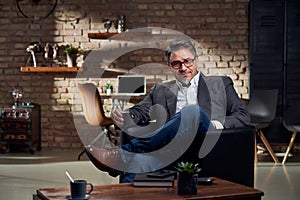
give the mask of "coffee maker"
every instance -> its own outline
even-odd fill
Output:
[[[39,42],[31,42],[26,49],[27,52],[30,53],[30,54],[27,60],[26,65],[27,67],[29,63],[32,58],[33,66],[36,67],[37,67],[36,57],[35,54],[38,53],[42,52],[42,50],[41,43]]]
[[[11,90],[11,94],[14,100],[13,108],[17,108],[20,104],[21,100],[23,96],[23,92],[22,88],[14,88]]]

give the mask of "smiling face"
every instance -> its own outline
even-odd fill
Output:
[[[172,52],[170,55],[168,63],[169,66],[178,73],[180,74],[188,80],[190,81],[198,72],[197,66],[196,66],[195,62],[196,58],[190,50],[186,48],[182,48]]]

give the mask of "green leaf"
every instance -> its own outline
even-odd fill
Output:
[[[65,51],[66,54],[75,54],[79,53],[79,49],[71,46],[70,46],[66,48]]]
[[[195,163],[185,162],[187,163],[181,162],[180,163],[179,162],[175,168],[176,169],[180,172],[195,173],[197,173],[201,171],[201,168],[200,168],[198,163],[194,164]]]

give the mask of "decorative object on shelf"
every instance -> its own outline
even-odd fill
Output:
[[[58,57],[59,48],[58,44],[55,44],[51,45],[50,43],[46,43],[44,47],[44,49],[43,56],[46,61],[47,61],[46,65],[48,66],[52,66],[57,64],[58,62],[59,64]]]
[[[178,194],[180,195],[184,195],[191,194],[189,195],[197,194],[198,176],[198,172],[202,171],[201,170],[201,168],[196,164],[188,162],[180,162],[175,168],[178,170],[177,189]]]
[[[110,95],[113,91],[113,86],[110,82],[109,80],[106,85],[105,91],[107,95]]]
[[[125,30],[125,16],[123,15],[121,15],[118,19],[117,29],[118,33],[124,32]]]
[[[14,100],[14,105],[12,106],[16,108],[18,107],[23,96],[23,89],[20,87],[15,87],[11,89],[10,92]]]
[[[39,66],[51,67],[54,66],[63,66],[65,63],[66,58],[63,53],[63,52],[65,48],[64,47],[62,48],[56,43],[53,44],[46,42],[42,48],[42,43],[38,42],[31,42],[26,49],[26,50],[29,54],[28,53],[28,58],[25,64],[25,66],[31,67],[30,66],[36,67]]]
[[[77,65],[76,61],[77,59],[77,55],[79,52],[79,48],[74,47],[70,46],[66,48],[65,51],[65,52],[67,56],[67,65],[68,67],[72,67]]]
[[[30,53],[30,54],[27,60],[26,65],[27,66],[29,65],[31,58],[32,60],[33,66],[36,67],[37,65],[36,57],[35,54],[38,53],[42,52],[42,50],[41,43],[39,42],[31,42],[26,49],[27,52]]]
[[[18,11],[22,14],[22,16],[32,21],[37,21],[42,20],[47,18],[52,14],[55,9],[57,5],[57,0],[48,0],[44,1],[40,0],[16,0],[16,3]]]
[[[110,20],[108,20],[104,22],[104,28],[106,29],[106,33],[109,33],[109,29],[110,29],[112,25],[112,21]]]

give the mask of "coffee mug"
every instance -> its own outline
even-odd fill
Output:
[[[89,195],[93,190],[93,185],[90,183],[84,180],[74,180],[74,182],[70,182],[71,196],[71,198],[76,199],[84,199],[88,193]],[[87,184],[90,187],[88,191],[87,190]]]

